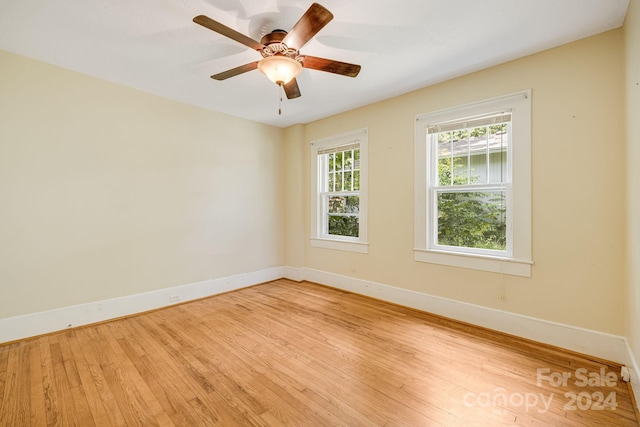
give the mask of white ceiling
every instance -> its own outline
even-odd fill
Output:
[[[283,101],[282,116],[278,115],[279,89],[257,70],[223,81],[211,80],[210,75],[260,59],[259,53],[192,22],[194,16],[203,14],[257,40],[275,28],[290,29],[311,4],[309,0],[0,0],[0,49],[12,52],[193,105],[281,127],[312,121],[618,27],[623,24],[629,0],[318,0],[336,17],[302,49],[301,53],[363,65],[362,70],[355,79],[314,70],[304,70],[298,81],[302,97]]]

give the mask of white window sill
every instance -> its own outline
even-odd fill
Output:
[[[511,275],[526,277],[531,277],[531,267],[534,262],[527,260],[520,260],[482,255],[457,253],[420,249],[414,249],[414,257],[416,261],[452,266],[470,269],[486,271]]]
[[[368,243],[364,242],[350,241],[334,239],[318,238],[310,238],[310,243],[312,247],[316,247],[330,249],[353,252],[362,253],[368,253]]]

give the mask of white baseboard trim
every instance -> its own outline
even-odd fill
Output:
[[[363,295],[484,327],[498,331],[619,363],[626,364],[629,359],[626,341],[624,337],[568,325],[449,299],[378,283],[312,269],[285,267],[285,277],[297,281],[306,280]],[[635,368],[636,378],[640,372]]]
[[[625,338],[626,352],[626,356],[625,365],[628,369],[630,373],[630,381],[632,390],[634,395],[636,399],[636,405],[640,411],[640,369],[638,364],[638,360],[635,356],[627,340]]]
[[[284,269],[284,278],[298,282],[305,280],[305,274],[306,268],[302,268],[285,266]]]
[[[640,395],[640,369],[624,337],[553,322],[449,299],[383,284],[308,268],[297,268],[284,266],[168,288],[36,313],[0,319],[0,343],[8,342],[139,313],[242,288],[284,277],[296,281],[306,280],[405,306],[469,323],[623,364],[630,368],[635,395]]]
[[[246,287],[284,277],[284,267],[275,267],[254,272],[241,274],[142,293],[115,298],[24,315],[0,319],[0,343],[13,341],[66,329],[104,321],[164,307]]]

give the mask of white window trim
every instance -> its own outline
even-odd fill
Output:
[[[368,253],[367,226],[368,186],[368,129],[364,128],[346,133],[312,141],[310,150],[311,158],[311,206],[310,210],[311,220],[311,230],[310,245],[316,247],[362,253]],[[318,167],[318,151],[329,148],[348,144],[358,139],[360,152],[360,179],[359,202],[359,237],[337,236],[330,236],[322,235],[322,228],[321,223],[323,219],[320,214],[320,198],[318,187],[321,172]]]
[[[531,89],[512,94],[458,107],[450,108],[416,116],[414,147],[414,259],[418,261],[527,277],[531,277],[532,256],[531,251]],[[429,222],[431,213],[429,209],[428,190],[429,156],[427,144],[427,130],[429,126],[448,121],[494,112],[502,109],[510,109],[512,113],[512,133],[514,142],[511,147],[511,160],[513,167],[511,172],[512,198],[511,202],[512,222],[510,229],[513,245],[511,249],[512,253],[500,256],[431,249],[428,243]]]

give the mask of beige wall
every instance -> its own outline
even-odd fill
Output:
[[[287,195],[285,205],[285,266],[299,268],[304,266],[304,254],[306,239],[302,237],[306,233],[305,222],[308,211],[308,205],[305,198],[307,186],[305,164],[302,160],[305,146],[299,142],[305,140],[303,124],[286,128],[284,133],[285,143],[285,161],[286,167],[285,194]]]
[[[369,128],[369,254],[359,254],[315,248],[309,246],[309,184],[306,180],[303,202],[307,209],[300,212],[305,225],[302,231],[287,229],[305,241],[305,267],[358,278],[562,323],[620,335],[624,333],[624,312],[621,308],[625,290],[625,234],[624,111],[623,31],[616,30],[372,105],[309,124],[304,127],[303,150],[293,144],[287,144],[288,153],[299,157],[309,175],[309,141],[363,127]],[[532,88],[533,273],[531,279],[423,263],[413,261],[413,125],[415,115],[511,93]],[[299,178],[288,175],[287,180]]]
[[[283,130],[210,112],[0,51],[0,318],[24,314],[201,281],[283,265],[284,253]]]
[[[639,272],[632,269],[629,289],[625,283],[625,150],[640,160],[639,144],[625,146],[624,38],[628,55],[638,50],[636,24],[323,120],[282,130],[199,109],[0,51],[0,241],[0,276],[0,318],[185,284],[282,265],[313,268],[618,335],[631,334],[638,355]],[[415,115],[518,91],[532,88],[533,240],[533,277],[524,278],[415,262],[413,258],[413,127]],[[313,248],[309,244],[309,141],[365,127],[369,128],[369,255]],[[632,260],[638,262],[640,231],[634,221],[640,208],[640,194],[631,187],[628,195],[633,200],[627,224],[633,228]],[[627,291],[634,296],[626,318],[621,306]],[[629,117],[638,117],[638,97],[630,97]],[[627,92],[637,93],[637,78],[627,80]],[[629,134],[638,135],[637,125],[627,120]],[[628,60],[627,73],[639,70]],[[637,1],[630,9],[638,21]]]
[[[628,259],[629,273],[627,295],[627,307],[626,330],[625,336],[629,339],[630,346],[636,358],[640,358],[640,184],[640,49],[640,0],[631,0],[625,22],[624,30],[625,38],[627,114],[627,153],[628,193],[627,221],[628,227]],[[640,377],[640,372],[636,372],[636,379]]]

